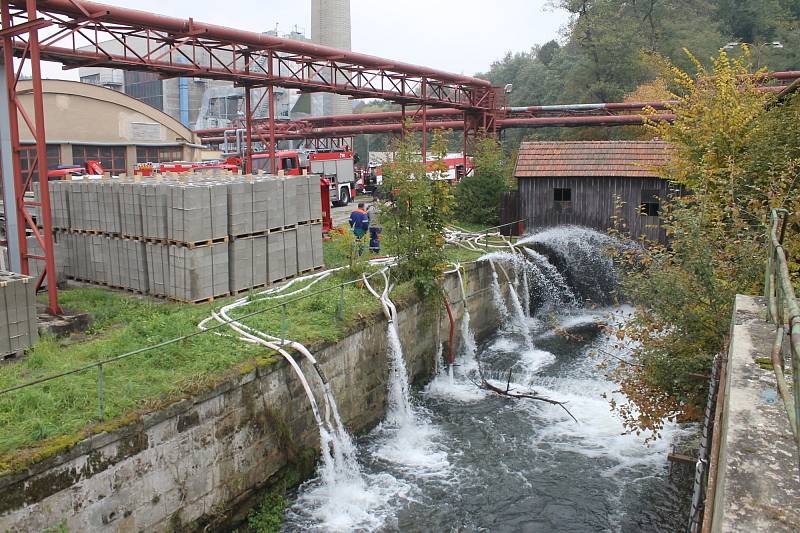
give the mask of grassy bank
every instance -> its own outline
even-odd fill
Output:
[[[257,364],[269,364],[274,354],[269,350],[241,342],[232,337],[207,333],[106,365],[103,371],[104,419],[100,419],[97,368],[0,395],[0,473],[67,447],[94,432],[110,429],[178,399],[210,387],[237,373],[247,372]],[[61,302],[66,308],[90,312],[96,320],[89,332],[66,339],[43,337],[23,360],[0,366],[0,389],[73,369],[141,348],[197,332],[197,323],[226,301],[200,305],[169,303],[96,288],[75,288],[61,292]],[[309,344],[337,341],[358,323],[379,312],[380,305],[366,290],[355,285],[348,285],[343,294],[337,289],[287,306],[283,309],[264,310],[273,303],[257,302],[238,311],[238,315],[258,311],[263,312],[242,321],[249,325],[278,335],[284,327],[287,337]],[[314,285],[311,293],[337,286],[342,280],[331,278]],[[343,319],[337,319],[338,306],[343,303]],[[396,297],[410,292],[400,287]]]
[[[2,395],[0,403],[0,473],[20,467],[69,447],[92,433],[110,430],[179,399],[209,388],[231,377],[272,362],[274,354],[270,350],[242,342],[232,337],[206,333],[104,365],[102,392],[98,384],[98,369],[94,368]],[[67,338],[42,337],[24,359],[0,365],[0,389],[75,369],[145,347],[196,333],[198,323],[215,309],[235,298],[197,305],[180,304],[98,288],[79,287],[61,291],[60,296],[64,308],[91,313],[93,323],[90,331]],[[347,279],[346,273],[318,282],[308,293],[323,293],[288,305],[284,308],[267,309],[275,302],[259,301],[234,311],[234,318],[257,311],[256,315],[242,319],[245,324],[279,336],[283,335],[310,345],[339,341],[349,331],[380,315],[380,304],[359,284],[347,285],[343,292],[335,287]],[[477,259],[482,253],[449,246],[448,259],[463,262]],[[324,245],[326,264],[337,267],[347,260],[327,241]],[[400,302],[413,296],[410,284],[402,284],[393,291],[393,300]],[[103,417],[100,416],[100,392],[103,398]]]

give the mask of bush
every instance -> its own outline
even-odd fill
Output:
[[[499,217],[500,193],[509,190],[509,183],[513,171],[511,166],[513,162],[506,158],[501,146],[494,138],[486,136],[478,141],[474,160],[475,169],[473,173],[463,178],[457,186],[455,194],[456,204],[456,215],[460,221],[476,224],[493,226],[499,224]]]
[[[661,174],[689,192],[667,205],[662,216],[671,241],[668,247],[652,243],[635,257],[623,257],[625,292],[638,307],[635,319],[616,332],[622,341],[635,341],[631,364],[621,364],[612,372],[628,402],[612,405],[619,413],[630,432],[652,431],[657,436],[665,418],[692,419],[700,416],[707,392],[707,379],[714,355],[724,349],[735,294],[760,294],[767,252],[766,241],[770,209],[779,206],[796,212],[800,202],[797,185],[800,162],[800,101],[798,97],[780,106],[768,107],[775,97],[756,90],[757,79],[748,66],[746,49],[743,60],[730,60],[723,50],[708,71],[697,62],[695,77],[672,68],[677,89],[674,124],[651,124],[655,133],[673,146],[670,161]],[[800,239],[790,233],[786,245],[788,250],[797,250]]]
[[[444,230],[451,213],[452,196],[448,182],[428,178],[426,169],[417,156],[418,144],[409,132],[397,143],[393,163],[387,166],[384,174],[383,191],[391,201],[383,202],[380,207],[383,239],[387,251],[398,258],[398,266],[394,271],[400,281],[412,281],[419,292],[424,295],[430,295],[438,291],[438,283],[447,264],[445,251]],[[447,148],[445,136],[441,131],[435,131],[431,152],[437,159],[443,159]],[[434,165],[434,172],[441,171],[442,163]]]

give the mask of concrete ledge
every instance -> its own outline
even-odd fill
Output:
[[[800,530],[800,484],[798,454],[792,436],[785,407],[777,391],[775,377],[772,369],[763,369],[756,362],[756,358],[769,358],[774,338],[774,327],[766,323],[764,298],[737,295],[734,307],[726,382],[723,389],[726,395],[721,427],[721,439],[717,483],[712,528],[713,532],[795,532]]]

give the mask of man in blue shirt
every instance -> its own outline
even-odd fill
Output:
[[[349,223],[356,237],[360,240],[369,230],[369,213],[364,209],[365,205],[363,202],[358,204],[358,208],[351,213]]]
[[[357,253],[360,257],[364,250],[363,237],[369,230],[369,213],[364,209],[365,205],[363,202],[358,204],[358,208],[351,213],[349,223],[359,244]]]

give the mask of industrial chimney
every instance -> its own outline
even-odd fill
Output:
[[[314,43],[351,51],[351,33],[350,0],[311,0],[311,38]],[[319,96],[316,100],[321,100],[321,104],[316,106],[315,112],[324,115],[348,114],[352,112],[352,104],[349,98],[344,95],[325,94]]]

